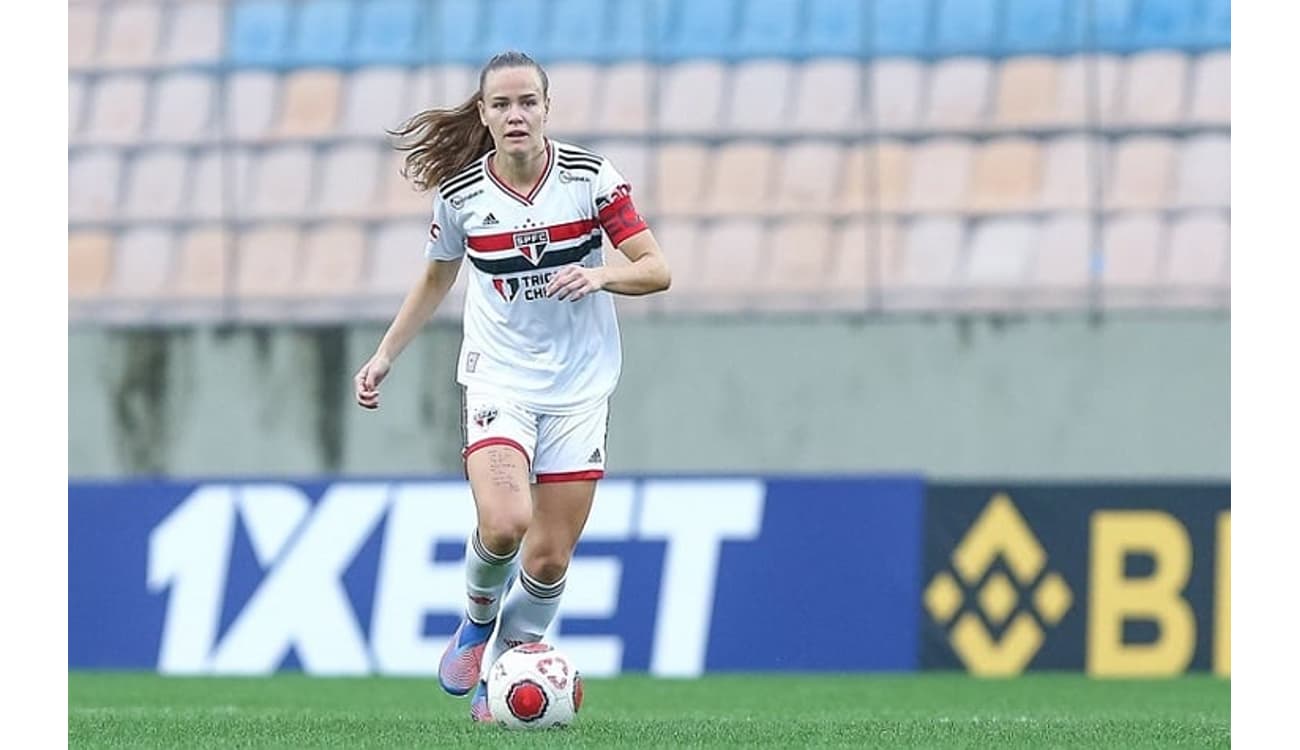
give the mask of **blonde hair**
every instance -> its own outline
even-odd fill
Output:
[[[493,149],[494,145],[490,132],[479,119],[478,104],[482,99],[485,76],[493,70],[515,67],[532,67],[537,71],[542,83],[543,98],[547,96],[549,89],[548,77],[542,67],[525,53],[508,50],[495,56],[480,70],[478,90],[458,107],[425,110],[409,118],[396,130],[387,132],[395,138],[394,149],[407,152],[401,173],[421,192],[433,189],[446,178],[460,171]]]

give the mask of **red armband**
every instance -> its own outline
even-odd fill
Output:
[[[598,217],[601,227],[609,237],[612,244],[616,246],[631,236],[647,228],[646,222],[636,209],[627,186],[623,185],[614,191],[611,201],[599,210]]]

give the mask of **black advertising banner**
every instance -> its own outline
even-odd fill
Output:
[[[1093,676],[1165,676],[1193,670],[1230,674],[1230,486],[1226,484],[929,484],[927,491],[921,610],[920,662],[923,669],[960,669],[986,676],[1009,676],[1028,670],[1082,670]]]

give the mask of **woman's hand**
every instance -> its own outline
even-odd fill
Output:
[[[552,277],[547,287],[547,296],[555,299],[576,301],[589,294],[599,291],[604,288],[605,282],[604,267],[590,268],[579,265],[567,265],[558,270]]]
[[[373,410],[379,407],[379,395],[378,386],[388,373],[392,364],[388,358],[377,353],[356,373],[354,380],[354,386],[357,403],[364,408]]]

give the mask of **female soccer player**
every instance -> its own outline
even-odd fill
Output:
[[[476,721],[489,720],[485,680],[493,661],[512,645],[540,640],[556,614],[571,556],[586,522],[605,463],[608,402],[620,374],[621,348],[613,301],[609,293],[643,295],[668,289],[671,274],[653,235],[633,204],[630,186],[607,159],[581,148],[549,139],[544,133],[550,104],[546,72],[527,55],[511,51],[494,56],[480,72],[478,91],[459,108],[428,110],[412,117],[395,133],[406,156],[404,173],[421,190],[436,188],[424,273],[408,294],[374,354],[355,375],[355,396],[360,407],[378,409],[379,387],[397,357],[445,297],[466,257],[471,264],[456,379],[464,387],[465,468],[476,505],[477,525],[466,543],[466,613],[442,657],[438,677],[445,691],[459,696],[474,690],[469,714]],[[616,269],[603,264],[602,232],[632,262]]]

